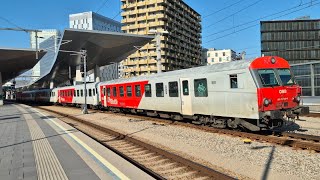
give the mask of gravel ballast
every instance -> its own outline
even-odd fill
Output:
[[[241,179],[261,179],[266,176],[269,179],[320,179],[320,153],[316,153],[305,150],[295,150],[290,147],[279,146],[267,143],[253,142],[250,144],[244,144],[243,139],[234,137],[206,132],[191,128],[167,124],[157,123],[150,121],[142,120],[138,118],[133,119],[125,116],[109,113],[98,113],[98,112],[82,115],[80,109],[60,107],[61,106],[47,106],[43,108],[48,108],[59,111],[82,118],[119,131],[120,132],[149,142],[156,146],[170,150],[175,153],[221,171],[224,171]],[[301,117],[302,121],[294,121],[305,130],[304,133],[309,132],[314,135],[320,135],[320,119],[308,117]]]

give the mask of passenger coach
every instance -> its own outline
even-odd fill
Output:
[[[219,127],[225,127],[236,128],[241,127],[253,131],[257,131],[263,128],[267,129],[282,126],[283,122],[288,118],[294,118],[296,115],[309,110],[298,105],[300,102],[301,88],[296,83],[287,61],[279,57],[262,57],[252,60],[237,61],[175,71],[148,76],[143,76],[126,79],[120,79],[99,84],[101,92],[100,99],[102,106],[109,108],[117,108],[150,115],[166,117],[181,120],[185,118],[189,118],[194,122]]]

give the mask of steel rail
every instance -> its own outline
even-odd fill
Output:
[[[66,118],[69,118],[73,120],[81,123],[98,130],[112,135],[118,138],[115,139],[121,140],[125,140],[132,143],[142,147],[152,152],[154,152],[160,155],[191,168],[197,172],[204,175],[209,177],[210,179],[229,180],[234,178],[222,173],[187,159],[172,153],[156,147],[147,143],[146,143],[134,138],[102,126],[82,119],[71,115],[45,108],[41,107],[36,107],[36,108],[56,114],[57,114]],[[153,177],[157,179],[166,179],[163,177],[149,168],[136,161],[133,159],[102,141],[84,132],[84,133],[88,135],[120,156],[127,160]],[[71,124],[70,125],[79,130],[75,125]]]

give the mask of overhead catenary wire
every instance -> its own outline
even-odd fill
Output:
[[[5,18],[0,16],[0,20],[1,19],[14,26],[19,29],[28,33],[28,31],[27,31],[23,28],[22,28],[14,23]]]
[[[241,0],[239,1],[238,1],[230,5],[218,10],[214,12],[209,14],[202,17],[203,19],[218,13],[235,5],[241,2],[245,1],[246,0]]]
[[[111,19],[113,20],[119,15],[121,14],[119,13],[123,12],[121,10]],[[127,5],[123,8],[127,8],[128,6],[128,4],[125,4]]]
[[[257,1],[256,1],[253,3],[237,11],[236,12],[229,15],[223,18],[218,21],[211,24],[203,28],[204,29],[206,29],[225,20],[226,19],[227,19],[235,15],[236,14],[237,14],[255,5],[264,0],[259,0]]]
[[[288,9],[283,10],[275,13],[264,16],[254,20],[250,21],[234,26],[230,28],[227,28],[223,30],[210,34],[206,36],[204,36],[204,38],[212,36],[218,34],[223,33],[230,30],[234,30],[234,28],[240,27],[245,25],[250,24],[263,19],[277,15],[285,12],[288,11],[295,9],[299,7],[307,5],[309,6],[311,6],[307,4],[311,4],[309,2],[308,3],[300,4],[296,6],[292,7]]]
[[[205,42],[203,43],[206,44],[213,41],[226,37],[239,32],[246,30],[253,27],[261,25],[260,24],[259,22],[258,24],[254,24],[245,28],[232,32],[216,38]],[[295,13],[302,10],[312,7],[316,5],[320,4],[320,2],[317,3],[313,3],[313,4],[303,8],[301,8],[297,10],[290,12],[274,18],[271,20],[277,19],[281,17],[286,16],[290,14]],[[317,0],[316,0],[316,2],[319,1]]]
[[[109,0],[105,0],[103,4],[100,6],[96,12],[97,13],[104,7]]]

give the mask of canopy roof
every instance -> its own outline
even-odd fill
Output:
[[[146,44],[151,41],[155,37],[151,36],[147,36],[131,34],[112,32],[100,31],[88,30],[70,29],[66,29],[63,34],[62,39],[59,46],[59,51],[56,55],[54,61],[55,61],[51,70],[38,80],[33,86],[47,88],[52,80],[56,84],[60,84],[65,82],[69,80],[68,76],[69,70],[69,65],[71,68],[71,78],[75,77],[75,67],[81,64],[81,60],[79,55],[75,55],[75,53],[65,51],[74,51],[79,52],[83,48],[87,50],[87,69],[89,70],[94,69],[96,65],[101,66],[107,65],[115,62],[119,62],[135,51],[137,46],[142,46]]]
[[[46,53],[45,51],[38,52],[38,59],[36,59],[36,51],[33,49],[21,49],[5,48],[1,48],[0,51],[0,71],[2,75],[2,82],[5,83],[10,80],[18,76],[28,70],[34,67],[35,65]]]

